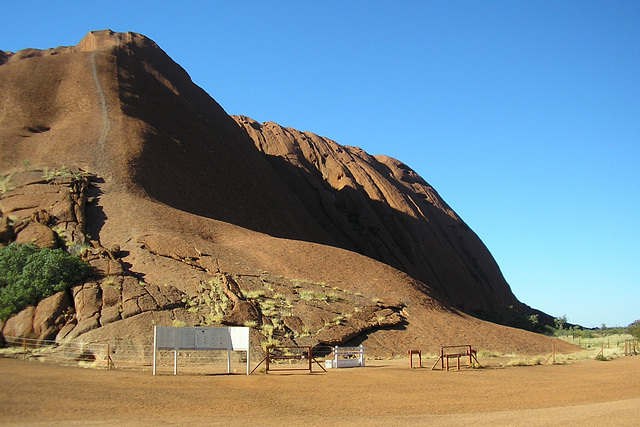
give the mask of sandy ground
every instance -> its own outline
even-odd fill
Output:
[[[640,425],[640,357],[627,357],[605,362],[586,360],[564,365],[471,369],[447,372],[408,368],[408,360],[372,361],[364,368],[330,370],[326,373],[279,373],[244,375],[153,375],[149,372],[117,370],[110,371],[69,367],[4,358],[0,360],[0,376],[2,380],[0,425],[248,425],[406,425],[486,423],[490,425],[634,425]]]

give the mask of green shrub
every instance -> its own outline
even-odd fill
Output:
[[[90,272],[90,267],[77,256],[73,256],[60,249],[39,248],[31,244],[13,243],[9,246],[0,248],[0,320],[6,320],[13,314],[18,312],[28,306],[37,304],[40,300],[85,281]]]

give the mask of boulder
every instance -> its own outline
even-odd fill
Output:
[[[70,321],[62,327],[56,336],[55,339],[56,342],[61,342],[66,340],[70,333],[75,327],[77,324],[77,320],[73,319]]]
[[[108,278],[102,281],[100,285],[102,297],[102,305],[103,309],[110,307],[117,307],[121,306],[122,302],[122,289],[123,277],[114,277],[112,278]]]
[[[102,326],[122,319],[121,312],[123,307],[117,306],[103,307],[100,316],[100,323]]]
[[[136,278],[129,276],[123,277],[122,292],[122,318],[127,318],[141,313],[142,311],[138,303],[138,298],[146,293],[144,286],[140,284]]]
[[[108,258],[98,257],[100,258],[91,259],[88,264],[93,268],[94,276],[98,277],[109,276],[115,276],[122,275],[124,271],[122,264],[119,260],[113,260]]]
[[[2,334],[6,337],[25,338],[37,338],[37,337],[33,329],[33,321],[36,308],[34,306],[30,306],[12,316],[6,321],[2,330]]]
[[[68,292],[62,291],[42,300],[36,307],[33,320],[33,327],[34,333],[39,340],[53,340],[61,329],[68,321],[66,314],[72,309],[71,299]]]
[[[76,316],[79,324],[84,320],[93,317],[101,311],[102,305],[102,300],[100,287],[95,283],[86,283],[78,287],[74,288],[75,293],[74,297]]]
[[[35,194],[13,194],[9,197],[3,197],[0,201],[0,209],[6,217],[10,214],[17,217],[19,219],[25,219],[30,217],[38,208],[43,196],[40,194]]]
[[[243,326],[247,322],[254,322],[259,326],[262,322],[262,318],[261,314],[254,304],[248,301],[237,301],[234,305],[230,313],[224,316],[222,322],[229,325],[236,325]]]
[[[56,194],[51,194],[42,201],[45,207],[50,207],[49,211],[51,216],[56,219],[57,222],[78,222],[75,215],[74,204],[70,194],[70,189],[66,187],[61,187],[60,192]]]
[[[287,316],[282,319],[283,325],[287,328],[292,331],[296,334],[300,334],[304,333],[304,325],[301,319],[297,316]]]
[[[97,313],[92,316],[78,321],[76,325],[73,329],[65,338],[67,340],[73,340],[77,337],[87,332],[100,327],[99,320],[101,314]]]
[[[40,247],[54,249],[57,247],[57,241],[55,233],[48,227],[37,222],[30,222],[26,227],[19,231],[15,242],[24,243],[34,243]]]

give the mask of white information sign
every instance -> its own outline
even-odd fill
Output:
[[[237,351],[249,351],[249,327],[228,327],[232,348],[232,350]]]
[[[162,327],[154,326],[154,343],[153,366],[153,376],[156,372],[157,350],[174,350],[174,375],[177,375],[177,354],[179,350],[227,350],[228,354],[228,373],[230,373],[230,361],[231,351],[246,351],[247,355],[247,375],[249,375],[249,369],[250,363],[249,356],[250,344],[248,327]]]

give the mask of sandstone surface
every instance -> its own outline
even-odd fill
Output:
[[[209,95],[192,82],[188,74],[151,40],[137,33],[116,33],[108,30],[91,32],[77,45],[41,51],[30,49],[0,56],[0,245],[21,238],[58,246],[84,257],[95,270],[90,281],[68,292],[69,305],[63,316],[53,309],[46,320],[32,307],[7,320],[1,332],[6,336],[54,336],[58,339],[150,343],[152,325],[251,325],[259,343],[363,344],[376,354],[400,354],[413,347],[435,350],[440,344],[470,342],[477,347],[506,352],[547,352],[553,340],[536,334],[479,320],[476,316],[513,310],[525,316],[539,314],[541,322],[552,318],[517,301],[487,248],[434,189],[403,162],[383,156],[372,156],[355,147],[347,147],[323,137],[240,116],[231,117]]]

